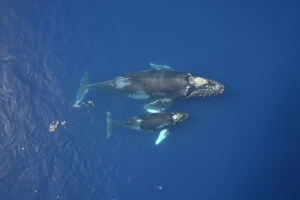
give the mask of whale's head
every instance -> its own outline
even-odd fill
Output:
[[[173,119],[173,123],[174,125],[182,122],[186,120],[189,116],[189,114],[187,113],[171,113],[173,114],[172,119]]]
[[[190,88],[188,88],[188,92],[187,97],[194,97],[201,96],[199,97],[214,96],[220,94],[222,94],[224,91],[224,85],[218,82],[213,80],[195,76],[190,75],[187,79],[188,82],[190,86]]]

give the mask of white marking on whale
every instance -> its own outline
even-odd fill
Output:
[[[121,77],[117,77],[115,80],[115,86],[113,86],[117,89],[122,89],[126,86],[131,84],[130,80],[128,79],[130,78]]]

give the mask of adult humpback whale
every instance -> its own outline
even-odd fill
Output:
[[[174,112],[168,113],[153,113],[129,118],[123,121],[114,121],[110,112],[107,112],[107,139],[108,137],[109,139],[112,134],[112,124],[113,124],[133,129],[141,131],[160,131],[160,132],[155,142],[156,145],[160,144],[166,137],[169,133],[169,129],[174,126],[181,122],[182,122],[188,118],[188,113],[178,113]]]
[[[143,107],[149,112],[155,113],[164,111],[171,104],[174,99],[182,99],[201,96],[200,97],[212,96],[223,93],[225,87],[220,83],[213,80],[193,75],[189,73],[176,72],[165,66],[151,64],[151,66],[159,70],[145,71],[120,76],[108,81],[98,82],[90,84],[88,76],[86,72],[81,81],[79,90],[77,92],[75,104],[79,104],[84,98],[87,93],[92,90],[106,90],[116,92],[130,98],[142,100],[155,100]]]

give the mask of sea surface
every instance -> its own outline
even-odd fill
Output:
[[[93,0],[82,1],[76,0],[0,0],[0,200],[180,200],[184,199],[207,200],[300,199],[300,86],[299,82],[300,62],[299,1],[245,1],[153,0],[149,1]],[[150,62],[170,66],[176,71],[187,72],[219,81],[225,85],[225,92],[218,96],[175,101],[169,111],[190,113],[189,119],[171,130],[170,134],[158,147],[154,144],[157,133],[140,132],[120,127],[114,127],[112,139],[106,140],[106,112],[110,111],[117,121],[145,113],[141,106],[148,102],[129,99],[122,96],[101,91],[89,92],[80,107],[73,106],[82,75],[87,71],[92,82],[108,80],[119,75],[150,69]]]

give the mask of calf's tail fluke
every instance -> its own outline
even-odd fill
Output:
[[[112,116],[110,112],[107,112],[106,122],[107,124],[107,133],[106,138],[109,139],[111,137],[112,133],[112,125],[113,121]]]
[[[78,105],[83,100],[85,96],[88,92],[88,85],[90,84],[90,80],[88,75],[86,71],[80,82],[80,88],[77,90],[76,97],[75,105]]]

